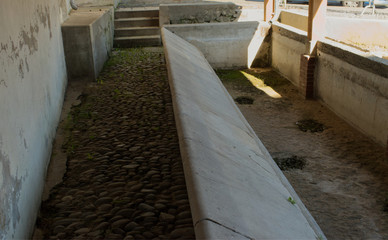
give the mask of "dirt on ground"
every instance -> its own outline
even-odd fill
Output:
[[[239,71],[217,71],[225,86],[234,99],[248,98],[253,100],[252,104],[245,102],[241,104],[236,103],[262,142],[282,169],[284,173],[328,239],[388,239],[388,166],[384,148],[364,135],[341,119],[318,101],[312,100],[305,100],[291,83],[270,69],[252,69]],[[278,95],[270,91],[268,87],[272,88]]]

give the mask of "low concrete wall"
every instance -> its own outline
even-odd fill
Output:
[[[387,50],[388,48],[388,21],[384,20],[372,19],[346,18],[340,17],[327,17],[326,19],[325,36],[332,39],[350,44],[353,44],[358,47],[367,49],[380,48]],[[280,13],[278,21],[284,24],[307,32],[307,26],[308,18],[307,14],[296,12],[290,10],[284,11],[284,10]]]
[[[75,0],[75,1],[79,6],[86,7],[104,6],[110,6],[117,7],[118,3],[119,5],[120,0]]]
[[[306,32],[300,30],[277,22],[272,24],[272,36],[271,47],[272,51],[271,55],[272,63],[272,67],[291,81],[294,85],[299,86],[300,68],[300,56],[305,53],[306,45],[308,41]]]
[[[365,53],[342,45],[331,41],[326,40],[318,43],[318,60],[315,73],[315,88],[316,96],[320,99],[337,114],[359,129],[382,145],[387,144],[388,136],[388,60],[377,59],[365,57]]]
[[[278,21],[283,24],[296,28],[300,30],[305,31],[307,32],[308,26],[308,17],[306,13],[302,13],[298,12],[299,13],[294,12],[291,10],[282,10],[280,13]]]
[[[41,202],[41,198],[47,166],[50,158],[52,143],[60,116],[67,80],[66,69],[60,24],[62,17],[60,13],[61,7],[66,12],[66,1],[62,7],[60,1],[44,0],[27,1],[23,0],[1,0],[0,7],[0,156],[0,239],[26,239],[30,238]]]
[[[326,36],[331,38],[337,40],[355,45],[362,48],[366,46],[372,46],[375,48],[385,48],[385,51],[388,51],[388,20],[368,19],[349,18],[333,17],[328,17],[326,23]]]
[[[174,111],[176,120],[184,169],[196,235],[199,239],[325,239],[323,234],[265,148],[241,113],[215,73],[202,54],[197,48],[163,27],[162,35],[166,56],[170,85],[172,90]],[[290,197],[296,200],[296,205],[286,200]]]
[[[236,21],[241,13],[240,7],[233,3],[211,2],[201,2],[199,3],[192,3],[170,4],[161,4],[159,7],[159,21],[160,27],[166,24],[179,24],[200,23],[223,22],[231,22]]]
[[[262,22],[235,22],[233,23],[220,23],[198,24],[165,25],[166,28],[189,42],[201,50],[213,68],[245,68],[257,65],[268,65],[269,59],[269,38],[266,38],[270,27],[269,24]]]
[[[105,62],[109,57],[113,44],[113,36],[114,32],[113,19],[113,7],[105,7],[103,8],[84,8],[71,13],[70,17],[62,24],[63,41],[65,52],[68,74],[70,79],[85,78],[95,81]]]
[[[327,40],[318,42],[317,49],[318,53],[314,79],[315,84],[314,89],[316,96],[338,115],[360,130],[380,144],[386,146],[388,137],[388,65],[388,60],[375,57],[368,53],[346,45]],[[300,56],[305,52],[307,41],[307,37],[306,32],[300,30],[277,22],[272,25],[272,66],[283,75],[289,79],[294,85],[299,86],[300,66]]]
[[[202,0],[120,0],[119,7],[141,7],[154,6],[158,6],[162,4],[178,4],[185,3],[202,2]]]

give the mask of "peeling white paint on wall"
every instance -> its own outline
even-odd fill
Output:
[[[1,0],[0,7],[0,158],[0,239],[16,239],[29,238],[31,234],[38,209],[39,209],[44,180],[56,127],[58,122],[66,84],[67,80],[60,25],[68,11],[68,0],[37,0],[33,1],[15,0]]]

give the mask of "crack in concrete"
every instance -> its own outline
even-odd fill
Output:
[[[214,220],[207,218],[203,218],[205,219],[198,220],[194,225],[195,228],[200,222],[207,221],[209,221],[214,223],[235,233],[244,237],[251,240],[254,240],[254,238],[248,236],[231,228],[220,223]]]

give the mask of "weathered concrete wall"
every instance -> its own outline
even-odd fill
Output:
[[[92,80],[96,79],[105,62],[109,57],[113,44],[114,27],[113,24],[113,7],[99,7],[97,8],[81,8],[75,12],[71,12],[70,17],[63,23],[62,28],[63,38],[68,74],[70,79],[85,78]]]
[[[166,24],[180,24],[199,23],[222,22],[232,22],[237,20],[241,13],[240,7],[233,3],[211,2],[201,2],[199,3],[192,3],[170,4],[161,4],[159,8],[159,21],[160,27]]]
[[[26,239],[30,237],[41,201],[41,195],[46,171],[51,151],[51,147],[61,110],[65,88],[67,81],[64,55],[60,25],[61,17],[61,1],[45,0],[26,1],[22,0],[1,0],[0,5],[0,128],[0,239]]]
[[[377,60],[363,56],[365,53],[336,43],[331,41],[318,42],[318,60],[315,73],[316,95],[320,99],[337,114],[378,142],[383,145],[387,144],[388,134],[388,60]]]
[[[254,61],[267,63],[269,60],[269,43],[265,39],[268,33],[270,27],[268,24],[261,22],[234,22],[232,23],[219,23],[197,24],[189,24],[165,25],[166,28],[189,42],[198,48],[199,48],[213,68],[243,68],[250,67]]]
[[[288,182],[246,120],[201,52],[195,47],[163,27],[162,33],[170,84],[184,170],[195,229],[196,237],[202,239],[325,239],[323,234]],[[286,200],[290,197],[296,200],[296,204],[292,204]]]
[[[314,79],[314,83],[315,95],[337,114],[354,126],[379,143],[383,145],[387,144],[388,132],[388,65],[388,60],[375,57],[367,52],[358,50],[355,48],[328,40],[323,40],[317,44],[318,53]],[[304,52],[306,48],[307,40],[306,32],[300,30],[277,22],[272,25],[272,66],[283,75],[289,79],[294,85],[299,86],[300,64],[300,57]]]
[[[300,66],[300,56],[305,53],[306,48],[305,46],[308,41],[306,32],[300,30],[277,22],[272,24],[272,39],[271,46],[272,52],[271,56],[272,60],[272,67],[290,80],[294,85],[299,86]]]

